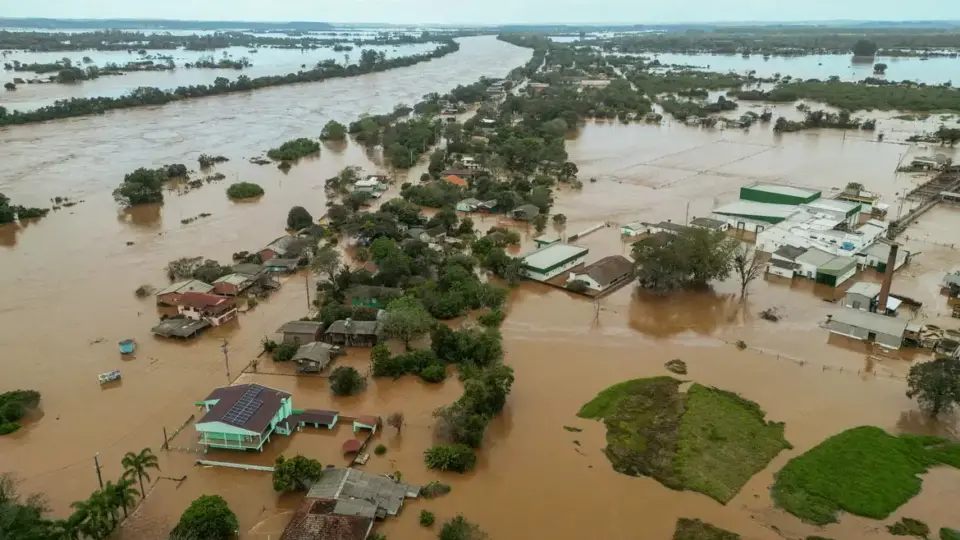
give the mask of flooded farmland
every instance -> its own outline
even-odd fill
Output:
[[[377,527],[391,538],[431,538],[436,533],[418,526],[414,514],[427,507],[442,521],[462,511],[494,538],[634,538],[669,539],[676,517],[697,517],[752,539],[801,538],[817,531],[772,507],[768,489],[774,472],[790,459],[844,428],[870,423],[892,431],[954,434],[954,418],[931,424],[918,417],[902,378],[916,356],[890,357],[832,337],[817,326],[836,305],[827,303],[837,292],[809,284],[758,280],[742,302],[735,282],[666,298],[643,295],[629,286],[595,303],[528,282],[512,290],[503,330],[506,361],[517,376],[505,410],[489,427],[476,471],[460,477],[425,470],[421,453],[432,444],[432,410],[455,400],[463,391],[454,377],[435,387],[411,378],[372,381],[365,393],[347,398],[332,397],[324,379],[298,379],[284,366],[262,364],[257,372],[239,373],[260,352],[260,340],[286,321],[305,314],[304,276],[291,276],[280,291],[238,320],[184,346],[148,335],[156,316],[152,298],[138,301],[132,291],[143,283],[166,284],[161,268],[171,259],[198,254],[227,261],[233,252],[258,248],[280,234],[288,208],[299,203],[318,216],[325,207],[323,180],[349,164],[383,171],[357,144],[323,148],[319,157],[299,163],[286,175],[272,166],[257,167],[245,159],[292,137],[317,136],[326,120],[348,121],[365,112],[378,113],[486,75],[499,76],[529,59],[530,52],[487,38],[469,38],[458,53],[423,64],[362,77],[286,87],[0,130],[5,156],[0,191],[22,204],[39,205],[58,194],[86,201],[35,223],[0,228],[0,340],[4,369],[3,388],[35,388],[43,394],[42,415],[18,433],[0,439],[0,470],[16,469],[27,491],[45,491],[57,516],[97,487],[92,457],[99,452],[105,479],[119,476],[121,455],[150,445],[159,454],[162,471],[146,501],[121,528],[121,539],[162,539],[189,502],[204,492],[223,495],[240,519],[242,539],[277,539],[299,499],[273,493],[267,473],[195,467],[196,452],[159,450],[164,426],[172,432],[197,411],[194,402],[234,377],[292,392],[295,407],[339,409],[346,415],[403,411],[407,424],[401,434],[388,427],[377,437],[389,450],[365,465],[370,472],[401,471],[415,485],[439,478],[453,486],[453,493],[434,501],[412,501],[399,517]],[[757,179],[833,190],[858,181],[890,203],[924,177],[893,172],[902,158],[931,151],[895,142],[878,143],[859,134],[825,130],[777,136],[761,125],[748,132],[693,128],[669,122],[662,126],[587,123],[566,145],[585,185],[582,192],[558,190],[554,211],[567,215],[566,234],[601,223],[692,219],[735,197],[740,186]],[[793,449],[782,453],[725,507],[702,495],[670,491],[653,480],[614,473],[602,453],[604,425],[575,418],[578,408],[605,387],[625,379],[664,374],[663,363],[675,357],[686,361],[691,380],[737,392],[761,405],[771,420],[784,422]],[[267,194],[256,203],[230,203],[217,183],[181,195],[167,193],[165,205],[118,213],[110,193],[127,171],[172,162],[194,163],[201,152],[232,158],[216,169],[229,177],[258,182]],[[925,301],[925,309],[944,311],[945,302],[934,287],[944,272],[960,265],[956,250],[930,242],[957,228],[960,209],[937,208],[907,232],[909,249],[922,253],[896,280],[893,288]],[[276,436],[262,455],[213,452],[208,457],[268,465],[276,455],[301,453],[327,464],[341,464],[340,443],[353,435],[343,426],[328,434],[307,429],[290,437]],[[955,471],[933,471],[927,477],[928,488],[902,510],[935,526],[951,526]],[[583,238],[590,260],[629,251],[613,225]],[[875,522],[848,517],[818,534],[841,539],[886,538]],[[134,359],[122,361],[114,343],[129,336],[141,343]],[[101,391],[96,373],[121,367],[123,383]],[[365,370],[370,354],[360,348],[338,362]],[[778,324],[761,320],[758,311],[780,305],[785,316]],[[885,117],[877,129],[908,132],[912,125]],[[171,445],[189,447],[195,437],[189,423]],[[203,212],[211,217],[185,225],[180,220]],[[220,351],[222,340],[229,340],[229,367]],[[398,179],[419,177],[423,164]],[[493,217],[477,222],[482,230],[496,223]],[[583,433],[566,432],[563,425],[582,427]],[[738,339],[748,344],[742,352],[731,344]],[[523,230],[526,244],[535,233]]]

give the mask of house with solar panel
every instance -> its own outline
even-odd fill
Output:
[[[204,409],[204,414],[195,424],[199,444],[209,448],[262,451],[265,443],[269,442],[271,434],[276,433],[289,436],[291,432],[290,424],[286,421],[293,413],[291,394],[257,384],[244,384],[218,388],[202,401],[196,403]]]

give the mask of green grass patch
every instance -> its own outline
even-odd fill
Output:
[[[720,528],[704,522],[698,519],[679,518],[676,523],[675,531],[673,536],[673,540],[738,540],[742,537],[740,535]]]
[[[904,435],[894,436],[877,427],[863,426],[842,432],[829,438],[802,455],[791,460],[777,473],[772,495],[775,502],[790,513],[806,521],[821,525],[836,522],[840,511],[875,519],[884,519],[921,490],[920,475],[933,466],[943,464],[956,466],[960,460],[960,445],[937,437]]]
[[[671,489],[699,491],[724,504],[732,499],[752,476],[764,468],[780,450],[791,447],[783,437],[783,424],[764,422],[764,413],[756,404],[729,392],[694,384],[686,394],[679,392],[680,381],[667,376],[626,381],[606,389],[582,408],[578,415],[585,418],[604,419],[607,430],[607,445],[605,452],[615,471],[634,476],[650,476]]]

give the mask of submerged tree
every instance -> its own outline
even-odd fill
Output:
[[[155,456],[150,448],[145,448],[138,453],[129,452],[122,458],[121,463],[124,468],[123,478],[139,480],[141,491],[141,496],[145,498],[145,491],[143,481],[145,477],[149,482],[151,479],[149,473],[150,469],[160,470],[157,457]]]
[[[418,299],[405,296],[390,303],[382,320],[383,329],[387,336],[402,341],[408,351],[410,348],[410,342],[428,333],[434,321]]]
[[[313,219],[311,214],[302,206],[295,206],[290,209],[287,218],[287,228],[294,230],[301,230],[313,224]]]
[[[343,141],[346,139],[347,127],[334,120],[330,120],[324,127],[319,138],[325,141]]]
[[[752,281],[763,274],[764,270],[764,262],[760,255],[758,250],[754,249],[745,243],[741,243],[740,245],[734,252],[731,260],[733,269],[739,279],[741,288],[741,297],[745,297],[747,289]]]
[[[276,458],[273,476],[273,486],[276,492],[306,491],[315,482],[319,480],[323,473],[322,464],[316,460],[297,454],[294,458],[288,459],[281,455]]]
[[[234,538],[239,528],[239,524],[235,514],[229,507],[224,499],[218,495],[203,495],[191,503],[181,516],[180,520],[170,535],[172,540],[226,540]]]
[[[935,360],[916,364],[910,368],[907,380],[908,388],[906,396],[911,399],[916,398],[921,409],[932,417],[936,417],[941,413],[951,411],[960,400],[960,360],[953,358],[940,358]]]
[[[644,239],[634,245],[633,252],[639,286],[662,294],[688,287],[705,286],[709,281],[726,279],[730,274],[736,241],[731,239],[722,232],[696,228],[688,228],[676,234],[658,234]]]

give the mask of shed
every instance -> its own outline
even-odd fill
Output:
[[[472,198],[467,198],[457,203],[456,208],[457,211],[468,212],[472,212],[476,211],[481,203],[478,199]]]
[[[893,317],[852,309],[841,309],[833,314],[829,319],[826,326],[831,332],[861,340],[876,343],[886,348],[897,349],[901,346],[907,325],[907,321]]]
[[[329,343],[350,346],[374,346],[379,342],[381,335],[380,325],[378,321],[356,321],[349,319],[336,321],[329,326],[326,331],[324,336],[324,340]]]
[[[381,421],[380,417],[371,415],[362,415],[355,418],[353,425],[353,431],[355,432],[361,429],[366,429],[376,433],[377,429],[381,426]]]
[[[864,282],[857,282],[847,290],[842,303],[844,307],[863,311],[874,312],[880,312],[886,314],[895,314],[902,302],[901,300],[892,296],[888,296],[886,308],[884,311],[879,310],[879,298],[882,286],[878,283]]]
[[[323,333],[323,323],[316,321],[307,321],[297,320],[295,321],[290,321],[278,328],[277,333],[283,334],[283,343],[298,345],[314,342],[320,339]]]
[[[767,262],[766,273],[773,274],[778,276],[792,279],[797,271],[800,267],[798,263],[786,260],[778,259],[771,259]]]
[[[638,236],[647,232],[647,228],[645,222],[639,221],[636,221],[629,223],[620,226],[620,234],[623,236],[630,236],[628,237]]]
[[[857,256],[861,264],[865,266],[874,268],[881,273],[885,273],[887,269],[887,265],[891,248],[889,243],[882,241],[877,241],[860,251]],[[898,250],[894,271],[900,269],[903,265],[907,263],[910,257],[910,252],[901,247]]]
[[[363,445],[362,441],[355,439],[348,439],[343,443],[342,448],[342,452],[344,455],[352,453],[358,453],[361,449]]]
[[[521,221],[530,221],[537,217],[541,212],[537,206],[530,204],[525,204],[513,209],[510,213],[512,218]]]
[[[209,322],[205,320],[196,320],[183,317],[185,318],[170,318],[163,320],[150,330],[155,334],[164,337],[175,337],[185,339],[194,337],[207,328],[211,326]]]
[[[303,426],[311,426],[318,428],[322,426],[332,430],[336,425],[339,418],[339,412],[335,411],[311,409],[299,410],[294,409],[292,415],[287,418],[288,426],[289,431],[295,430],[299,431]]]
[[[724,221],[703,217],[698,217],[691,220],[690,225],[694,227],[711,230],[722,231],[726,231],[730,226]]]

